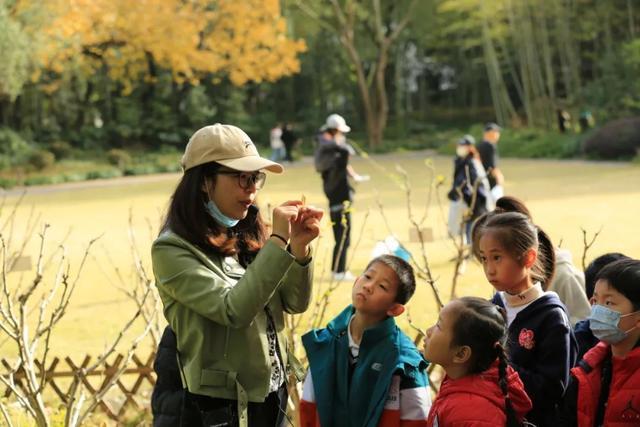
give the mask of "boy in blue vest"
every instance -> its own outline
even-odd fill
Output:
[[[431,403],[426,372],[427,364],[413,342],[396,325],[394,318],[404,312],[404,306],[415,292],[415,277],[412,267],[401,258],[391,255],[383,255],[371,260],[363,274],[356,278],[352,291],[352,303],[323,329],[313,330],[304,335],[302,339],[309,361],[309,371],[304,383],[303,394],[300,404],[300,426],[305,427],[364,427],[425,426]]]

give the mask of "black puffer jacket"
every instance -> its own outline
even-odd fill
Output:
[[[151,405],[153,417],[153,427],[160,427],[195,426],[201,425],[199,413],[189,399],[185,399],[187,392],[182,385],[177,359],[177,346],[175,334],[168,325],[163,334],[157,350],[154,368],[157,378],[151,398]]]

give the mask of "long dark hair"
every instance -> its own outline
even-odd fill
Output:
[[[505,411],[508,427],[521,425],[512,406],[508,393],[507,370],[507,357],[505,351],[507,336],[507,323],[504,309],[484,299],[476,297],[462,297],[457,300],[462,306],[458,314],[453,327],[453,333],[452,346],[467,346],[471,348],[470,374],[478,374],[486,370],[498,359],[498,366],[499,376],[498,383],[505,398]]]
[[[489,231],[496,233],[496,237],[508,253],[516,259],[521,259],[525,252],[532,248],[537,250],[538,254],[535,262],[531,269],[531,279],[540,282],[545,291],[550,284],[555,271],[555,250],[550,238],[546,232],[535,225],[527,214],[519,212],[503,211],[494,211],[481,216],[474,223],[472,231],[472,250],[474,255],[480,261],[479,243],[482,236]]]
[[[218,170],[222,166],[217,163],[211,162],[188,169],[178,184],[171,198],[167,214],[161,231],[170,230],[204,251],[212,251],[224,256],[237,255],[240,263],[246,267],[265,242],[267,234],[266,226],[256,206],[252,205],[246,217],[235,226],[228,229],[216,223],[206,210],[207,196],[203,189],[206,179],[215,179]]]

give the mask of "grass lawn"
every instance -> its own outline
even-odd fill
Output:
[[[52,354],[79,357],[85,354],[98,354],[116,335],[134,310],[134,306],[120,290],[115,265],[125,278],[125,283],[134,283],[125,277],[132,271],[132,257],[129,245],[128,222],[131,214],[138,249],[149,267],[149,248],[172,190],[180,178],[179,173],[44,187],[30,187],[18,210],[15,223],[6,227],[2,233],[7,237],[11,226],[13,231],[13,248],[22,239],[31,210],[39,217],[37,224],[49,223],[47,251],[51,253],[64,238],[74,276],[87,243],[93,238],[101,236],[93,248],[65,317],[52,337]],[[502,166],[507,181],[506,192],[524,200],[532,211],[536,223],[547,231],[555,242],[573,251],[575,264],[580,266],[583,248],[581,226],[591,234],[601,229],[601,233],[588,254],[588,260],[607,251],[620,251],[636,258],[640,257],[637,221],[640,210],[640,166],[627,163],[597,163],[593,162],[502,159]],[[358,173],[371,175],[371,181],[359,184],[355,200],[353,243],[357,248],[349,253],[351,270],[358,274],[369,260],[373,246],[392,232],[421,260],[420,249],[416,243],[409,243],[406,194],[397,177],[396,165],[401,165],[410,177],[412,192],[411,206],[416,218],[424,216],[431,173],[425,163],[427,152],[407,152],[354,159],[353,164]],[[430,158],[437,174],[444,175],[446,182],[438,191],[444,204],[442,211],[433,197],[423,225],[432,228],[434,239],[426,245],[426,254],[443,299],[448,301],[453,271],[454,246],[447,240],[444,220],[447,208],[444,196],[450,184],[451,158],[438,156]],[[270,175],[258,201],[263,208],[304,194],[309,204],[327,207],[319,179],[309,158],[288,167],[283,176]],[[437,314],[432,291],[421,281],[416,294],[408,305],[414,323],[422,329],[431,325]],[[333,242],[329,222],[324,221],[324,230],[316,249],[316,289],[324,289],[327,284],[329,257]],[[492,290],[477,263],[471,262],[460,281],[458,294],[490,297]],[[350,301],[350,283],[342,283],[332,295],[327,317],[336,314]],[[0,227],[19,198],[19,190],[9,192],[0,216]],[[33,272],[11,272],[8,277],[11,286],[33,280]],[[26,248],[34,264],[39,242],[34,234]],[[14,351],[0,335],[0,357],[12,357]],[[46,284],[55,272],[52,263],[44,275]],[[301,332],[306,329],[310,318],[308,313],[301,322]],[[378,207],[378,201],[383,204],[389,230]],[[408,331],[407,319],[404,314],[398,321]]]

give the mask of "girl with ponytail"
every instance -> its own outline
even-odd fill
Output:
[[[505,349],[507,330],[504,310],[488,301],[477,297],[464,297],[450,302],[441,310],[437,323],[428,329],[424,342],[425,346],[424,355],[427,360],[442,366],[446,373],[438,395],[431,408],[427,423],[428,427],[467,426],[502,426],[513,427],[522,425],[526,413],[531,409],[532,405],[517,372],[507,364]]]
[[[555,426],[557,421],[557,409],[565,392],[569,379],[569,371],[575,362],[577,346],[565,308],[556,293],[546,291],[554,273],[554,247],[548,235],[533,223],[527,214],[506,210],[491,213],[479,218],[473,229],[473,253],[482,264],[486,277],[496,291],[493,302],[506,310],[508,333],[507,350],[510,357],[510,365],[518,372],[534,407],[526,418],[538,427]]]

